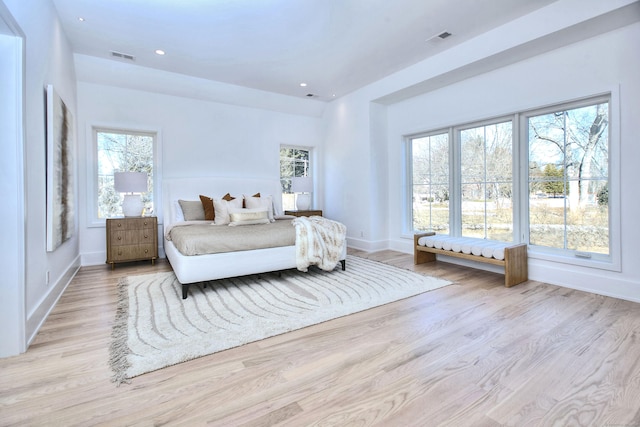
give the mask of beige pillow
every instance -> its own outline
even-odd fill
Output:
[[[178,200],[183,213],[184,221],[201,220],[205,220],[205,214],[202,202],[196,201]]]
[[[214,224],[219,225],[225,225],[230,223],[229,209],[241,209],[243,204],[243,199],[239,198],[234,198],[230,201],[222,199],[214,199],[213,203],[215,215]]]
[[[259,208],[266,209],[268,213],[268,217],[271,222],[275,221],[274,217],[273,204],[273,199],[271,195],[263,197],[261,197],[258,192],[258,195],[250,196],[244,195],[245,204],[246,208],[251,209],[257,209]]]
[[[229,226],[249,225],[260,224],[266,224],[270,223],[267,210],[262,208],[254,209],[237,209],[231,208],[229,213],[230,217],[230,221]]]

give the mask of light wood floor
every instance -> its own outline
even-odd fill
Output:
[[[25,355],[0,360],[0,425],[38,426],[105,425],[209,425],[224,426],[309,425],[458,426],[539,425],[548,426],[640,426],[640,304],[590,294],[531,281],[509,289],[503,287],[503,276],[440,262],[419,266],[419,271],[454,281],[454,285],[367,311],[153,372],[133,379],[131,384],[116,387],[110,380],[108,349],[116,302],[116,281],[123,276],[171,269],[163,260],[155,266],[145,263],[117,266],[114,272],[106,266],[81,268]],[[412,269],[412,256],[389,251],[370,255],[350,252]]]

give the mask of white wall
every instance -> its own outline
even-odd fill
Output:
[[[80,218],[82,265],[103,264],[106,258],[105,235],[104,226],[91,225],[88,206],[91,202],[87,185],[92,170],[87,160],[91,158],[92,142],[91,127],[96,125],[127,129],[143,129],[160,132],[162,148],[160,166],[163,179],[181,177],[215,176],[279,178],[279,145],[284,144],[318,147],[322,139],[323,123],[320,117],[287,113],[263,109],[130,89],[95,83],[78,82],[78,92],[80,143],[79,157],[83,160],[80,165]],[[83,57],[80,71],[89,59]],[[156,210],[159,215],[161,205],[156,203]],[[157,76],[157,71],[149,70],[150,75]],[[280,101],[286,103],[289,97],[283,97]],[[138,74],[146,71],[137,67]]]
[[[25,261],[24,238],[25,234],[24,221],[24,157],[22,111],[22,70],[23,36],[4,4],[0,3],[0,73],[0,111],[0,151],[0,193],[5,201],[5,209],[0,210],[1,238],[0,243],[0,267],[3,274],[3,279],[0,285],[0,324],[11,326],[0,329],[0,357],[16,354],[24,350],[26,346],[25,331],[25,310],[24,289]]]
[[[53,84],[60,95],[72,112],[76,115],[75,73],[70,45],[60,26],[56,11],[49,0],[2,0],[25,35],[26,41],[25,76],[25,130],[25,187],[26,211],[25,220],[26,238],[25,245],[26,273],[25,282],[26,320],[25,333],[27,342],[32,339],[79,265],[79,255],[77,226],[73,237],[51,253],[46,253],[46,176],[45,161],[46,139],[45,116],[46,84]],[[50,282],[46,282],[46,272],[50,272]],[[12,325],[2,325],[6,328]]]
[[[572,266],[533,258],[530,262],[530,278],[574,288],[640,301],[640,265],[632,259],[640,230],[631,224],[640,215],[638,187],[635,183],[634,164],[640,157],[640,147],[636,142],[640,124],[637,120],[640,107],[640,36],[638,3],[619,1],[608,2],[561,0],[550,6],[463,44],[447,52],[401,71],[331,103],[326,112],[327,136],[325,143],[326,184],[325,209],[347,224],[350,245],[367,250],[375,250],[386,247],[411,253],[412,240],[402,232],[404,204],[402,141],[404,135],[578,98],[610,91],[620,94],[619,115],[613,134],[618,137],[621,162],[616,166],[622,175],[620,223],[622,227],[622,272]],[[345,183],[346,189],[337,191],[333,188],[338,180]],[[386,128],[385,143],[381,143],[380,133]],[[386,158],[386,177],[384,167],[380,167],[381,158]]]
[[[619,100],[619,105],[613,105],[613,114],[620,113],[620,117],[612,117],[612,172],[622,172],[619,190],[622,197],[619,212],[614,212],[614,222],[622,224],[621,246],[612,249],[621,255],[622,273],[590,268],[578,267],[559,262],[544,260],[530,250],[530,277],[533,279],[601,293],[640,300],[640,265],[636,262],[633,249],[640,236],[640,228],[629,226],[640,214],[637,201],[640,197],[635,170],[640,155],[640,149],[636,136],[640,131],[640,123],[635,119],[640,109],[640,56],[632,54],[640,51],[640,23],[630,26],[523,61],[388,107],[389,140],[402,141],[402,136],[420,131],[434,130],[447,125],[454,125],[613,91],[613,103]],[[402,218],[397,210],[390,210],[389,215],[390,245],[406,249],[408,244],[402,236]],[[390,150],[390,188],[402,189],[403,161],[400,150]],[[398,205],[402,203],[400,191],[391,191],[389,205]]]

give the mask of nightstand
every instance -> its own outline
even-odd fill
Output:
[[[153,265],[158,256],[158,244],[157,240],[158,232],[157,217],[127,217],[123,218],[111,218],[106,220],[106,227],[107,263],[111,264],[113,270],[115,263],[145,260],[151,260]]]
[[[285,210],[284,213],[286,215],[290,215],[298,217],[305,216],[322,216],[323,214],[322,210]]]

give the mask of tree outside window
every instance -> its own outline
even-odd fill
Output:
[[[96,130],[95,134],[97,154],[97,218],[105,218],[123,216],[121,207],[124,194],[118,193],[114,190],[114,172],[125,171],[146,172],[148,177],[148,191],[142,194],[142,199],[145,207],[144,214],[149,215],[154,214],[153,187],[154,135],[141,133],[125,132],[110,130]]]
[[[608,102],[562,110],[528,117],[529,168],[529,180],[530,198],[529,203],[530,243],[541,246],[605,254],[609,254],[609,215],[608,196],[609,140],[608,136],[609,108]]]
[[[513,211],[512,122],[508,121],[461,130],[459,133],[461,158],[461,215],[462,237],[476,237],[508,242],[513,241]]]
[[[443,234],[449,234],[449,201],[450,197],[449,184],[449,136],[447,132],[433,135],[417,137],[410,139],[412,191],[412,214],[413,230],[431,230]]]

